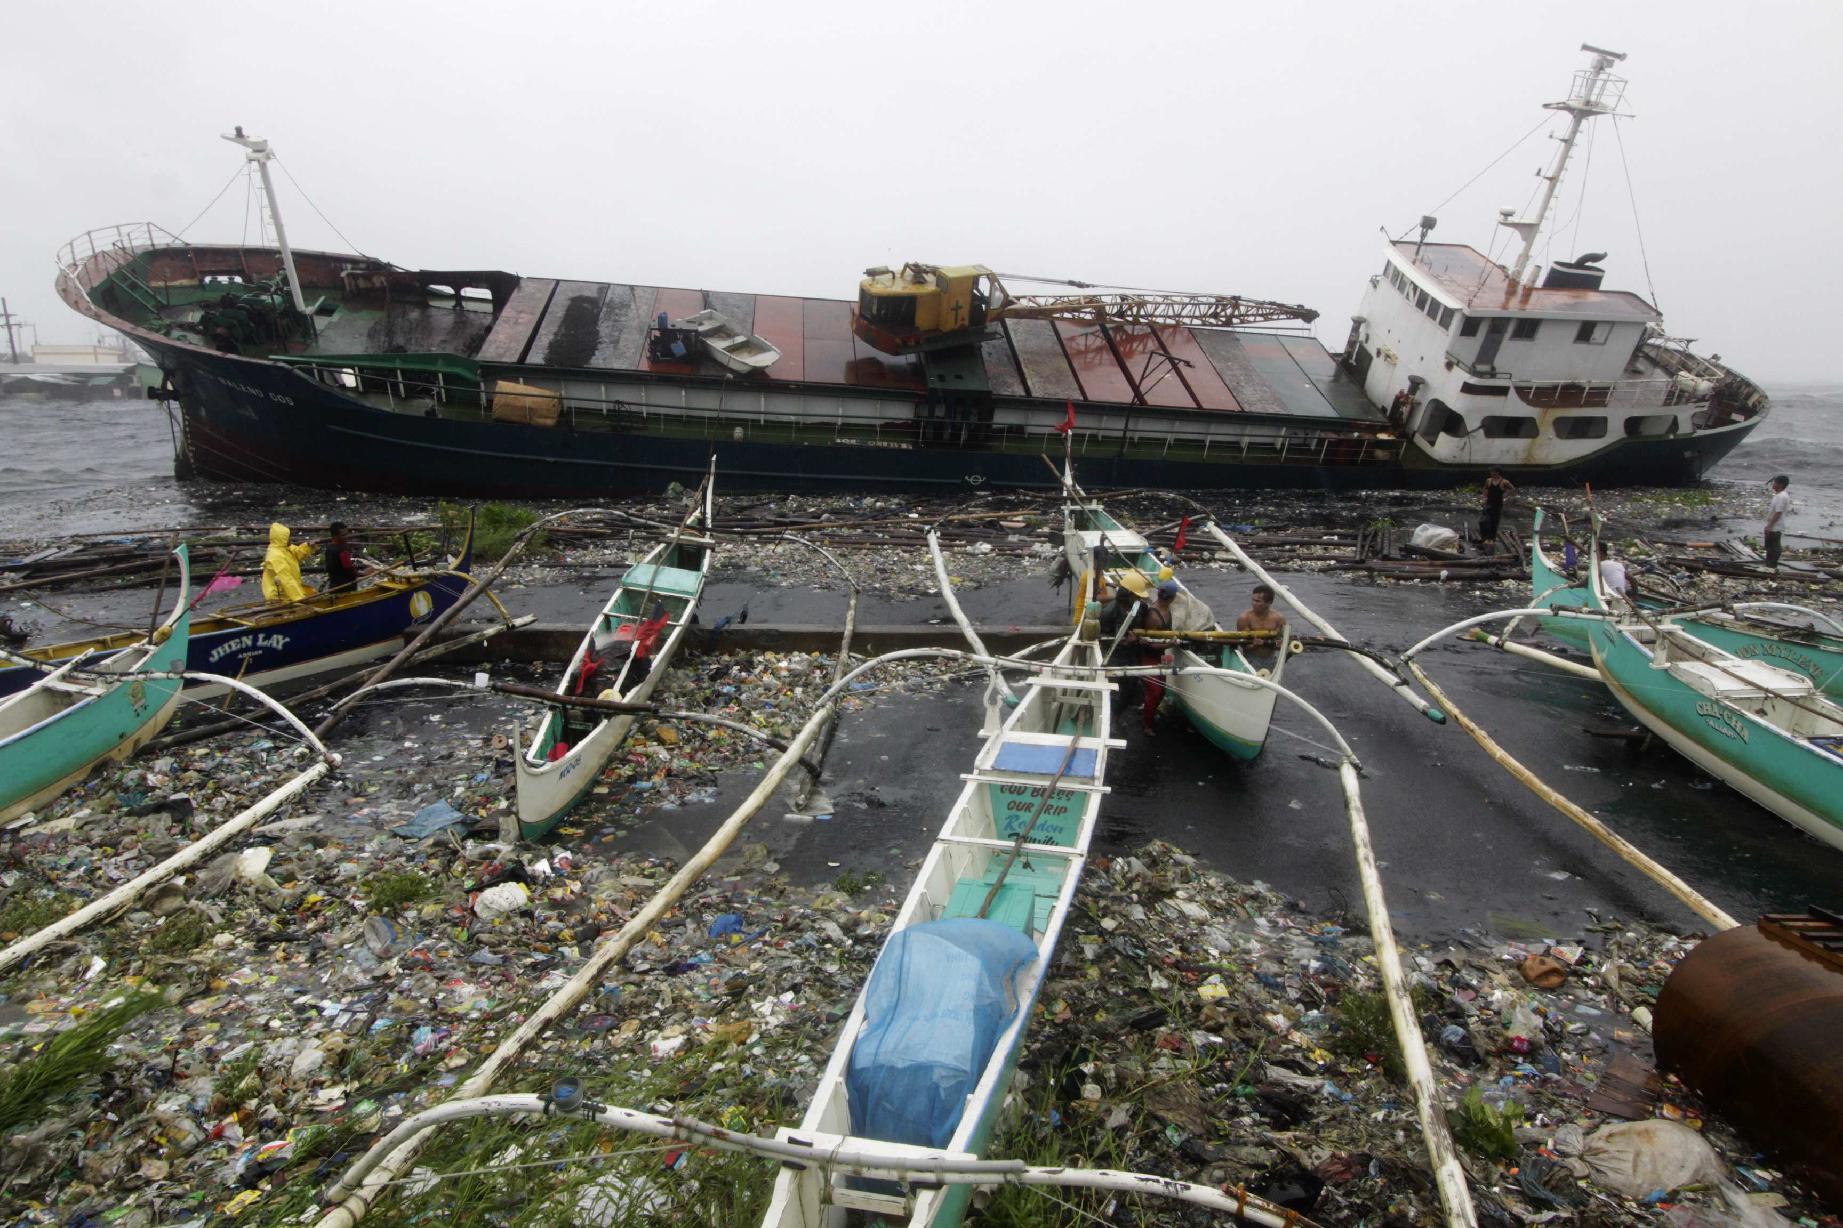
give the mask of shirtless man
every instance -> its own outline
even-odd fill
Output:
[[[1271,640],[1254,641],[1243,647],[1243,655],[1256,665],[1269,664],[1278,651],[1287,624],[1284,617],[1272,609],[1274,590],[1264,583],[1254,587],[1251,594],[1251,607],[1237,618],[1236,629],[1240,631],[1273,631],[1278,634]]]

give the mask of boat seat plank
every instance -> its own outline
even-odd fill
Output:
[[[1018,847],[1025,856],[1033,855],[1058,858],[1067,861],[1086,856],[1080,851],[1070,847],[1030,842],[1018,845],[1016,841],[985,837],[951,835],[938,837],[939,842],[970,847],[986,848],[996,852],[1006,852]]]
[[[1019,785],[1035,788],[1041,787],[1047,782],[1040,776],[983,771],[975,771],[960,774],[962,780],[975,783],[1005,785]],[[1058,789],[1093,794],[1106,794],[1111,792],[1111,786],[1065,777],[1058,785]]]
[[[899,1222],[906,1222],[913,1210],[913,1196],[882,1193],[849,1187],[842,1178],[830,1183],[827,1200],[830,1204],[848,1210],[889,1217]]]
[[[651,586],[655,596],[673,595],[688,598],[696,597],[701,591],[703,579],[701,573],[691,570],[642,563],[631,566],[621,580],[621,587],[634,589],[643,593]]]
[[[558,283],[554,279],[524,278],[509,299],[476,356],[480,363],[516,364],[523,362],[536,332],[553,296]]]
[[[1774,694],[1795,697],[1809,696],[1815,692],[1815,685],[1809,677],[1761,662],[1737,659],[1719,665],[1697,661],[1675,661],[1668,664],[1669,670],[1694,689],[1712,697],[1731,700],[1764,698]]]
[[[1090,747],[1077,747],[1071,756],[1066,745],[1035,744],[1007,738],[1000,746],[991,766],[999,772],[1030,773],[1045,776],[1055,776],[1060,771],[1063,778],[1093,779],[1098,773],[1098,750]]]

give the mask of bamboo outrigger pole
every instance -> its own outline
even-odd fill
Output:
[[[1211,519],[1204,520],[1203,528],[1244,567],[1272,589],[1306,620],[1328,637],[1342,641],[1346,639],[1332,625],[1309,608],[1247,553]],[[1445,713],[1412,693],[1404,679],[1364,656],[1353,654],[1356,663],[1436,724],[1445,723]]]
[[[1672,872],[1550,786],[1498,745],[1485,731],[1455,706],[1412,657],[1442,637],[1497,618],[1514,618],[1548,613],[1542,610],[1517,610],[1469,619],[1430,636],[1403,654],[1403,662],[1423,687],[1490,756],[1539,797],[1665,889],[1687,907],[1718,929],[1735,928],[1739,922]]]

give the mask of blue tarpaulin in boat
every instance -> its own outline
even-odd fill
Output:
[[[1015,928],[990,920],[965,918],[930,922],[894,934],[874,967],[866,991],[866,1023],[852,1051],[846,1078],[852,1133],[881,1140],[939,1148],[947,1146],[962,1117],[966,1101],[1018,1007],[1014,978],[1037,957],[1034,944]]]

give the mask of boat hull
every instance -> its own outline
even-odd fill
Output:
[[[186,669],[228,676],[262,689],[374,660],[401,648],[403,632],[426,625],[453,605],[468,583],[460,575],[440,576],[400,589],[363,588],[347,603],[324,609],[304,605],[296,618],[246,618],[247,626],[208,614],[195,616],[197,626],[190,638]],[[22,666],[0,670],[0,697],[29,688],[39,672]],[[191,698],[209,698],[230,689],[219,684],[187,684]],[[47,648],[47,661],[62,661],[70,654]],[[454,569],[464,573],[470,562],[464,555]],[[74,652],[89,652],[89,645],[70,645]]]
[[[1270,689],[1238,684],[1232,679],[1211,675],[1178,675],[1171,676],[1168,686],[1191,725],[1216,747],[1236,760],[1251,761],[1262,753],[1278,694]],[[1176,654],[1176,664],[1182,667],[1236,668],[1240,667],[1208,660],[1193,652],[1183,649]],[[1278,667],[1273,672],[1273,681],[1278,682]],[[1232,659],[1240,660],[1237,654],[1224,654]],[[1276,655],[1276,662],[1283,662],[1284,657]]]
[[[1045,435],[1039,446],[987,449],[975,443],[925,443],[906,438],[846,443],[832,438],[825,387],[811,389],[812,420],[793,443],[729,420],[685,420],[685,434],[643,433],[429,417],[374,407],[275,362],[204,351],[134,329],[133,338],[152,349],[179,393],[182,471],[241,482],[284,482],[323,488],[421,495],[461,494],[488,497],[603,497],[613,492],[655,491],[675,481],[689,485],[702,476],[713,448],[721,454],[726,485],[750,489],[1056,487],[1042,457],[1061,454],[1060,436]],[[1484,468],[1362,459],[1362,439],[1351,439],[1348,460],[1331,453],[1242,461],[1232,444],[1208,459],[1179,459],[1113,444],[1103,432],[1076,455],[1089,481],[1118,486],[1305,489],[1445,488],[1482,479]],[[1670,441],[1626,440],[1605,452],[1565,466],[1505,468],[1518,484],[1677,484],[1696,481],[1752,428],[1746,423],[1737,429]],[[1131,416],[1109,414],[1126,430]]]
[[[186,668],[189,626],[188,585],[181,584],[174,614],[162,627],[164,637],[155,645],[143,643],[100,665],[101,670],[121,673],[117,682],[101,677],[102,692],[76,697],[40,673],[40,684],[0,701],[0,727],[7,731],[0,739],[0,822],[47,803],[82,780],[100,763],[124,759],[157,734],[171,717],[179,701],[183,681],[176,676],[153,677],[149,674],[177,675]],[[178,553],[181,569],[186,565],[183,546]],[[68,666],[51,677],[68,676]],[[84,676],[86,686],[96,676]]]
[[[1597,669],[1614,696],[1640,723],[1705,771],[1822,842],[1843,850],[1843,757],[1812,747],[1735,705],[1705,695],[1675,677],[1669,670],[1654,668],[1652,654],[1610,618],[1591,627],[1589,643]]]

